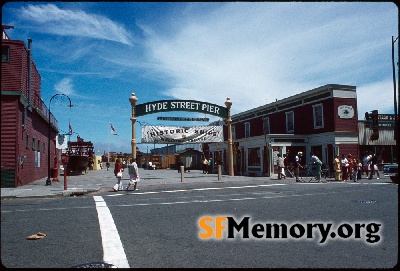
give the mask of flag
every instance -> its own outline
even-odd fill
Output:
[[[72,127],[70,123],[69,125],[69,135],[72,135],[73,130],[72,132]]]
[[[114,135],[118,135],[115,131],[115,129],[111,123],[110,122],[111,130],[112,134]]]

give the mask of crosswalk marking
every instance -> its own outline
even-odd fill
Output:
[[[191,191],[202,191],[213,190],[234,189],[254,188],[263,187],[280,186],[284,186],[288,184],[269,184],[265,185],[249,185],[245,186],[225,187],[211,187],[203,188],[183,189],[174,190],[156,191],[136,192],[130,190],[126,192],[134,192],[135,195],[158,194],[167,193],[188,192]],[[127,193],[117,193],[118,194],[115,194],[105,195],[111,197],[126,195]],[[129,194],[131,194],[132,193],[128,193]]]
[[[104,199],[100,196],[93,196],[94,199],[98,216],[101,234],[102,239],[103,251],[103,256],[104,262],[111,264],[119,268],[130,268],[127,258],[117,229],[110,211]]]
[[[316,182],[301,182],[299,183],[292,183],[284,184],[280,183],[274,184],[247,185],[239,186],[211,187],[200,188],[184,189],[171,190],[157,191],[149,191],[141,192],[130,190],[124,193],[110,194],[104,196],[113,197],[127,195],[135,194],[136,195],[159,194],[166,193],[176,193],[180,192],[201,191],[219,190],[232,189],[246,189],[250,188],[269,187],[277,186],[298,185],[322,185],[326,184],[335,185],[367,185],[371,184],[372,185],[393,184],[391,183],[373,183],[351,182],[331,182],[327,183],[321,182],[320,183]],[[128,193],[132,191],[134,193]]]

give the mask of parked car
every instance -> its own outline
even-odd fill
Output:
[[[396,183],[398,183],[398,164],[393,164],[389,165],[384,165],[383,168],[383,172],[384,176],[389,176],[392,181]]]

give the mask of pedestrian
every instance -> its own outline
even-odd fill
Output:
[[[339,156],[339,154],[337,154],[335,158],[333,163],[335,172],[335,181],[341,181],[341,172],[342,174],[341,168]]]
[[[360,160],[357,160],[358,165],[357,170],[357,181],[360,181],[362,178],[362,168],[363,166]]]
[[[317,175],[316,180],[317,178],[318,182],[321,182],[321,170],[322,162],[312,151],[310,154],[311,158],[310,161],[311,163],[316,165],[317,169]]]
[[[208,173],[207,171],[208,165],[208,161],[205,156],[203,160],[202,164],[203,163],[202,167],[203,171],[203,174],[207,174]]]
[[[108,161],[106,162],[107,172],[109,170],[110,164]]]
[[[346,154],[342,154],[342,156],[340,162],[341,169],[342,173],[342,180],[346,182],[348,181],[348,165],[349,167],[348,161],[345,155]]]
[[[208,163],[209,161],[208,166],[208,172],[214,173],[213,172],[213,161],[212,157],[210,157]]]
[[[350,155],[349,153],[347,158],[348,162],[348,177],[351,181],[353,178],[352,179],[353,174],[353,161],[351,153]]]
[[[101,171],[103,168],[103,166],[101,160],[98,160],[98,164],[99,164]]]
[[[290,176],[290,173],[288,171],[288,159],[287,160],[288,156],[285,154],[283,154],[284,165],[283,174],[285,175],[285,179],[286,179],[286,175],[287,171]]]
[[[302,163],[302,152],[298,152],[298,153],[295,157],[294,166],[296,181],[296,182],[300,182],[299,175],[300,177],[300,168],[303,168]]]
[[[355,182],[357,182],[358,166],[359,163],[358,163],[357,159],[353,159],[352,162],[352,180]]]
[[[114,186],[114,191],[118,191],[123,190],[122,181],[122,172],[124,171],[121,165],[121,163],[120,159],[116,159],[114,171],[115,176],[116,176],[118,181],[117,182],[117,186]]]
[[[370,162],[372,161],[370,161],[372,157],[372,155],[368,155],[367,152],[365,156],[364,156],[362,161],[363,165],[363,172],[367,173],[366,174],[367,179],[368,177],[368,176],[370,169]]]
[[[128,165],[128,170],[130,177],[130,181],[127,186],[126,189],[128,191],[130,186],[133,185],[134,187],[133,191],[138,190],[137,187],[138,183],[140,180],[138,167],[136,162],[136,158],[132,158],[131,157],[130,162]]]
[[[378,165],[378,156],[375,154],[373,154],[371,160],[370,176],[369,179],[371,180],[373,176],[375,173],[376,171],[377,173],[377,179],[379,179],[379,173],[377,163]]]
[[[284,172],[284,168],[285,168],[284,164],[284,160],[280,154],[276,155],[278,156],[277,162],[278,168],[278,179],[285,178],[286,178],[286,176]]]

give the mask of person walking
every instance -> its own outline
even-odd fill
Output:
[[[377,175],[377,179],[379,179],[379,173],[377,163],[378,165],[378,156],[375,154],[373,154],[371,159],[370,174],[369,180],[371,180],[373,176],[375,173],[376,171]]]
[[[342,154],[342,157],[340,161],[342,174],[342,180],[346,182],[348,181],[348,164],[349,166],[347,158],[346,159],[345,154]]]
[[[130,181],[127,186],[126,189],[128,191],[130,186],[133,185],[134,185],[133,191],[138,190],[137,187],[138,183],[140,180],[138,167],[136,162],[136,158],[132,158],[131,157],[130,162],[128,165],[128,170],[130,177]]]
[[[310,160],[311,164],[315,164],[317,168],[317,175],[316,180],[317,178],[318,182],[321,182],[321,170],[322,162],[312,151],[310,154],[311,158]]]
[[[284,160],[280,154],[276,155],[278,156],[277,162],[278,168],[278,178],[279,180],[283,178],[286,178],[286,176],[284,172],[285,165],[284,164]]]
[[[121,161],[120,159],[116,159],[114,171],[115,176],[116,176],[118,181],[117,182],[117,188],[114,188],[114,191],[118,191],[123,190],[122,181],[122,175],[123,169],[121,165]],[[121,174],[118,173],[122,172],[121,173]]]
[[[337,154],[335,158],[333,163],[335,172],[335,181],[341,181],[341,166],[339,156],[339,154]]]
[[[204,157],[203,162],[202,168],[203,170],[203,174],[207,174],[208,172],[208,159],[207,161],[206,157]]]
[[[296,182],[300,182],[299,175],[300,177],[300,168],[303,168],[302,163],[302,152],[298,152],[298,153],[295,157],[294,166],[296,181]]]
[[[369,174],[370,168],[370,166],[372,155],[368,155],[368,154],[367,152],[365,156],[364,156],[362,161],[363,165],[363,172],[367,173],[366,174],[367,179]]]

